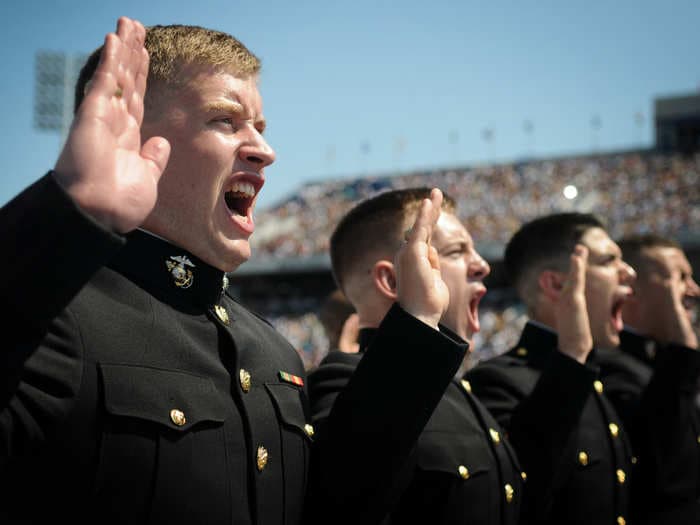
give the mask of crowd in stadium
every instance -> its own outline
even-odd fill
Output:
[[[277,206],[259,213],[257,222],[261,225],[252,241],[255,258],[305,257],[326,252],[331,231],[340,218],[355,203],[384,190],[423,186],[441,188],[458,202],[460,216],[476,241],[505,242],[521,223],[540,215],[557,211],[577,210],[594,213],[605,219],[613,237],[650,231],[663,234],[682,237],[690,233],[691,226],[700,222],[700,187],[697,183],[700,173],[700,156],[686,157],[642,152],[638,153],[527,162],[458,169],[439,169],[396,176],[382,176],[321,182],[302,187],[297,194]],[[562,191],[569,185],[576,187],[577,197],[567,200]]]
[[[485,241],[503,244],[522,222],[547,213],[575,210],[595,213],[607,222],[611,235],[615,238],[637,233],[653,232],[681,239],[690,239],[692,227],[700,222],[700,154],[693,157],[646,152],[636,152],[627,154],[547,160],[469,168],[426,171],[396,176],[368,177],[346,180],[327,181],[302,187],[297,194],[278,205],[259,214],[261,227],[252,242],[256,259],[302,257],[327,253],[330,234],[340,218],[358,201],[387,190],[421,186],[440,187],[457,201],[460,217],[478,244]],[[329,349],[318,316],[318,302],[300,307],[297,302],[282,309],[263,304],[256,305],[297,348],[308,368],[316,365]],[[521,304],[490,304],[487,299],[481,309],[482,332],[475,337],[476,359],[488,358],[508,348],[515,342],[526,318]],[[577,196],[571,200],[564,197],[563,189],[569,185],[577,187]]]

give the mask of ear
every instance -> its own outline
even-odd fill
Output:
[[[372,280],[375,287],[381,295],[393,301],[397,300],[397,290],[396,292],[397,283],[394,265],[392,262],[385,260],[379,260],[374,265],[372,269]]]
[[[538,281],[539,287],[545,297],[552,302],[557,302],[561,294],[566,276],[564,273],[551,270],[544,270],[539,274]]]

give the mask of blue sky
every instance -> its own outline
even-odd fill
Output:
[[[1,3],[0,49],[5,72],[0,88],[0,109],[2,113],[0,204],[51,168],[61,147],[58,135],[33,130],[34,56],[38,50],[89,52],[100,44],[120,14],[137,18],[145,24],[187,23],[212,27],[235,35],[264,61],[261,85],[268,125],[267,137],[278,153],[278,162],[270,167],[259,205],[269,207],[307,181],[372,173],[391,173],[426,167],[497,162],[529,156],[542,157],[649,146],[653,139],[653,98],[697,91],[700,87],[700,4],[697,0],[609,1],[408,1],[354,0],[350,2],[312,1],[134,1],[105,2],[28,0]],[[482,139],[485,128],[494,130],[491,142]],[[602,125],[595,131],[590,123],[597,115]],[[532,122],[532,133],[525,133],[524,121]],[[636,113],[644,114],[643,125],[634,121]]]

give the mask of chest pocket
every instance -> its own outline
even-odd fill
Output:
[[[101,368],[104,391],[105,411],[114,416],[129,417],[158,424],[177,432],[186,432],[201,423],[222,423],[224,419],[224,408],[212,382],[206,378],[176,371],[125,365],[102,365]]]
[[[302,393],[299,387],[284,384],[268,383],[265,386],[279,415],[280,420],[285,428],[302,436],[308,441],[312,441],[313,435],[313,428],[307,421],[302,400]]]
[[[493,476],[497,473],[489,447],[483,436],[454,432],[427,431],[422,434],[419,440],[416,461],[416,468],[408,489],[404,493],[400,504],[394,513],[398,522],[453,523],[464,523],[467,516],[470,523],[497,523],[493,500],[498,496],[498,487],[494,487]]]
[[[466,481],[474,477],[482,476],[491,470],[492,464],[492,455],[487,444],[480,435],[464,435],[459,433],[437,432],[428,431],[422,434],[419,441],[419,454],[417,460],[417,465],[421,470],[441,472]]]
[[[178,371],[128,365],[101,364],[100,369],[104,403],[101,430],[100,454],[97,465],[95,499],[116,518],[123,522],[164,522],[170,520],[196,522],[206,518],[195,514],[201,509],[229,499],[226,442],[224,428],[227,410],[223,394],[217,391],[212,381],[206,378]],[[203,504],[195,506],[187,504],[194,499]]]
[[[266,383],[265,388],[276,410],[280,423],[280,441],[286,474],[284,478],[285,492],[287,496],[285,499],[287,522],[295,523],[300,521],[303,510],[302,504],[306,491],[310,449],[313,438],[314,430],[306,418],[306,409],[303,398],[303,391],[298,387],[290,385],[277,383]]]

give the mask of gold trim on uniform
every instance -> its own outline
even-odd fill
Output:
[[[615,423],[611,423],[608,425],[611,434],[613,438],[617,438],[619,434],[619,427]]]
[[[241,387],[244,393],[248,393],[250,390],[252,381],[250,373],[246,369],[241,368],[239,372],[239,379]]]
[[[257,456],[256,461],[258,470],[261,471],[265,468],[268,462],[268,452],[265,447],[259,446],[257,450]]]
[[[624,484],[626,480],[626,474],[623,469],[618,469],[617,468],[616,473],[617,480],[619,484]]]
[[[505,497],[507,503],[511,503],[513,501],[514,497],[514,491],[513,487],[509,484],[504,485]]]
[[[580,451],[578,454],[578,461],[580,465],[584,466],[588,465],[589,460],[588,455],[585,451]]]
[[[170,418],[173,423],[177,426],[184,426],[186,423],[186,418],[184,414],[181,410],[177,409],[172,409],[170,412]]]
[[[471,394],[472,393],[472,389],[470,384],[469,381],[463,379],[461,382],[462,386],[466,392]]]
[[[227,311],[225,307],[219,305],[215,305],[214,308],[215,312],[217,316],[224,324],[228,325],[230,322],[229,317]]]

